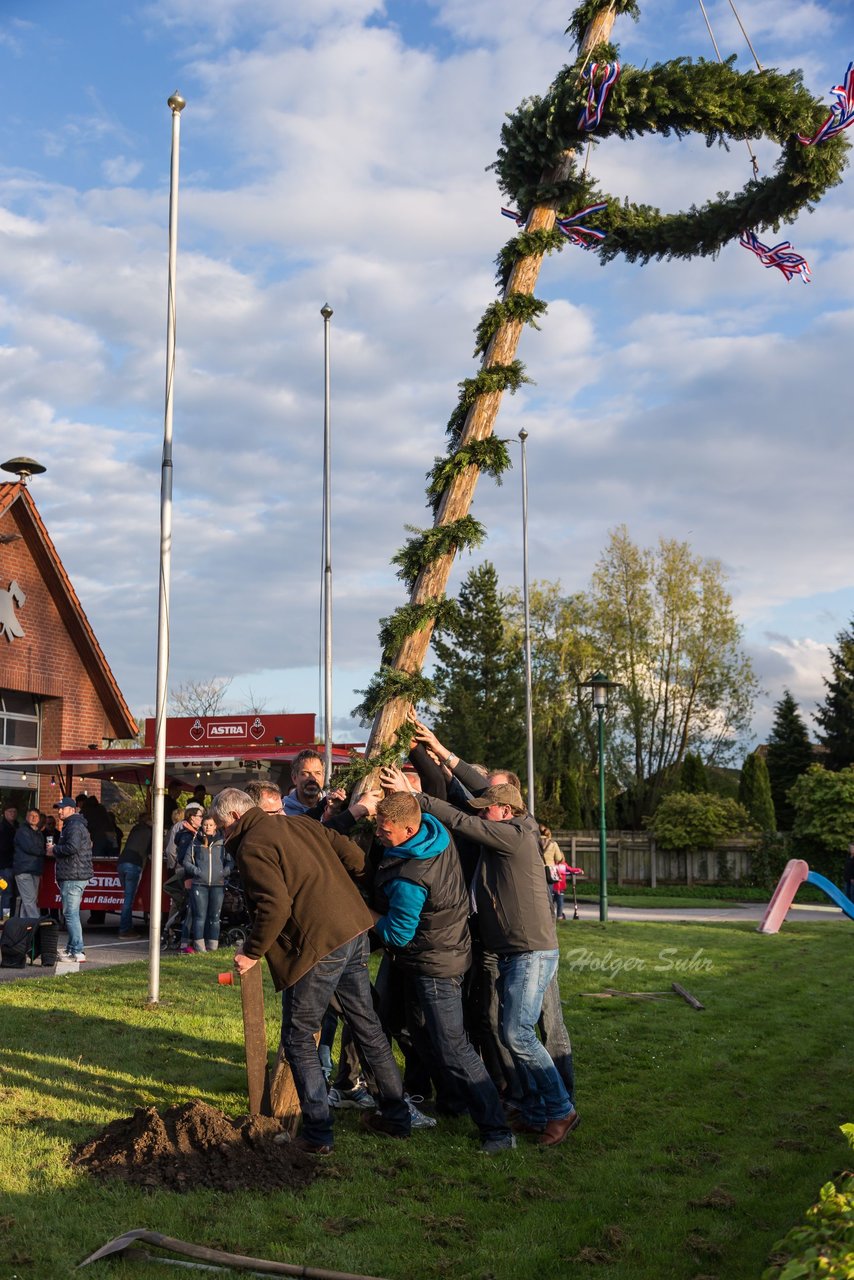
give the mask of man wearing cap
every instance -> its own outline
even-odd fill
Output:
[[[502,1039],[513,1058],[525,1090],[521,1105],[522,1120],[516,1131],[539,1134],[539,1146],[556,1146],[577,1126],[579,1117],[554,1063],[535,1033],[545,991],[557,970],[559,954],[556,930],[544,879],[537,822],[527,813],[519,788],[511,783],[494,784],[468,802],[480,815],[467,814],[445,802],[417,792],[421,810],[431,814],[452,831],[460,833],[481,844],[481,853],[470,890],[484,949],[498,954]],[[413,786],[399,771],[388,769],[380,775],[384,786]]]
[[[78,811],[75,799],[64,795],[55,806],[62,826],[54,845],[56,865],[55,875],[61,898],[68,937],[63,959],[81,961],[86,961],[80,917],[80,905],[83,893],[93,873],[92,854],[92,842],[85,819]]]

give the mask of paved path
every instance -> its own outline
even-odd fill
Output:
[[[709,922],[731,922],[744,921],[760,923],[767,904],[757,903],[730,903],[726,907],[673,909],[642,906],[628,908],[609,905],[608,912],[609,921],[637,920],[654,922],[683,921],[700,923]],[[834,905],[806,904],[794,903],[785,919],[790,922],[822,922],[830,920],[846,920],[844,913]],[[598,904],[579,904],[579,915],[581,920],[599,920]],[[566,906],[571,915],[572,907],[571,900]]]

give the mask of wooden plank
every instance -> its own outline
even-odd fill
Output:
[[[271,1114],[285,1121],[283,1126],[288,1133],[294,1134],[298,1126],[301,1112],[300,1103],[289,1065],[280,1044],[270,1083]]]
[[[699,1000],[678,983],[674,982],[671,985],[673,991],[681,997],[696,1010],[703,1010],[705,1007]]]
[[[249,1114],[271,1115],[269,1071],[264,1006],[262,966],[260,962],[254,965],[240,977],[249,1106]]]

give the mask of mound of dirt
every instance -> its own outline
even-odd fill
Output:
[[[168,1109],[161,1117],[154,1107],[136,1109],[132,1117],[112,1121],[100,1133],[73,1149],[70,1162],[99,1178],[119,1178],[138,1185],[181,1192],[203,1187],[222,1191],[298,1189],[312,1181],[317,1174],[317,1160],[295,1149],[277,1118],[251,1116],[234,1119],[198,1100]]]

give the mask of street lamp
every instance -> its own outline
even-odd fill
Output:
[[[579,687],[591,689],[593,706],[597,714],[598,720],[599,807],[600,885],[599,901],[599,921],[607,924],[608,916],[607,887],[607,846],[605,788],[604,714],[608,705],[611,691],[622,687],[619,683],[611,681],[599,670],[586,682],[582,682]]]

